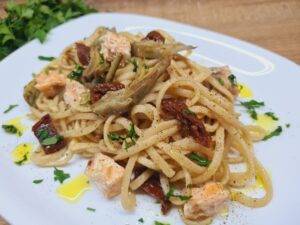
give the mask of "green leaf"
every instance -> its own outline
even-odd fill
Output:
[[[48,145],[52,145],[56,144],[62,140],[63,140],[63,137],[59,135],[57,135],[50,137],[46,138],[41,141],[41,145],[47,146]]]
[[[167,199],[170,199],[171,197],[175,197],[180,199],[182,201],[188,201],[191,197],[192,196],[179,195],[174,193],[175,191],[176,190],[172,187],[171,186],[167,194],[166,195]]]
[[[38,56],[38,59],[42,61],[52,61],[57,58],[50,56]]]
[[[15,162],[14,163],[19,166],[23,165],[28,159],[28,154],[26,154],[22,157],[24,158],[20,160]]]
[[[273,120],[278,121],[279,118],[272,112],[267,112],[264,114],[272,118]]]
[[[282,127],[280,126],[279,125],[276,129],[269,134],[264,137],[263,139],[264,141],[276,136],[279,136],[282,132]]]
[[[185,114],[190,115],[194,115],[195,117],[196,113],[187,108],[188,109],[184,109],[183,112]]]
[[[139,137],[136,132],[133,124],[131,122],[129,132],[127,136],[129,138],[133,140],[139,139],[137,138]]]
[[[222,85],[223,87],[224,83],[224,82],[222,78],[217,78],[217,79],[221,86]]]
[[[39,184],[43,182],[43,179],[36,179],[38,180],[33,180],[34,185],[35,184]]]
[[[112,133],[112,132],[108,134],[108,138],[113,141],[122,141],[126,139],[126,138],[119,135],[120,134]]]
[[[144,219],[143,218],[139,218],[138,222],[143,223],[144,223]]]
[[[24,18],[29,19],[33,17],[34,11],[32,9],[28,8],[24,8],[22,11],[22,16],[20,17]]]
[[[289,128],[290,126],[290,124],[285,124],[286,128]]]
[[[228,76],[228,80],[229,80],[232,86],[237,86],[237,81],[235,75],[232,74]]]
[[[172,225],[169,223],[162,222],[156,221],[155,221],[154,225]]]
[[[243,106],[247,109],[247,113],[254,119],[257,120],[257,114],[256,109],[261,107],[265,105],[264,102],[259,102],[255,100],[249,100],[251,101],[240,102],[242,106]]]
[[[5,124],[3,125],[2,126],[2,127],[6,133],[13,134],[17,134],[15,135],[21,136],[22,134],[22,132],[18,130],[18,128],[13,125]]]
[[[39,40],[42,44],[46,39],[47,33],[42,29],[37,30],[34,34],[34,37],[38,39],[39,39]]]
[[[19,105],[17,104],[13,104],[15,105],[9,105],[9,107],[2,113],[7,113],[11,111],[13,109]]]
[[[137,72],[138,67],[138,63],[136,59],[135,58],[131,60],[132,65],[133,63],[134,69],[133,67],[133,72]]]
[[[209,166],[209,165],[211,161],[204,157],[196,153],[190,153],[188,156],[188,158],[195,162],[196,163],[200,166],[204,166],[205,167]]]
[[[81,78],[83,73],[83,67],[79,66],[81,65],[76,65],[75,70],[72,71],[68,76],[69,79],[74,79],[72,80],[80,81]]]
[[[89,211],[94,212],[96,211],[96,209],[89,207],[85,208]]]
[[[60,170],[55,167],[54,168],[54,181],[58,181],[62,184],[66,179],[70,178],[70,174],[66,173],[65,174],[63,170]]]

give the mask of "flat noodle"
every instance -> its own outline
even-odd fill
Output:
[[[223,187],[231,192],[231,200],[250,207],[262,207],[269,203],[272,197],[272,183],[266,171],[254,156],[253,143],[261,140],[267,134],[265,130],[257,126],[242,124],[239,119],[239,113],[234,111],[235,96],[212,75],[212,70],[188,59],[185,55],[174,54],[167,69],[157,80],[152,89],[144,93],[143,98],[135,102],[129,110],[122,114],[97,115],[93,110],[90,103],[82,103],[70,104],[64,100],[65,89],[52,98],[48,98],[42,93],[36,96],[35,102],[31,107],[31,116],[37,120],[49,113],[58,131],[68,142],[68,146],[52,154],[46,154],[40,149],[32,154],[31,161],[40,167],[59,166],[66,166],[76,154],[88,159],[100,152],[112,158],[121,165],[126,162],[125,172],[121,187],[121,202],[124,209],[131,211],[136,207],[136,201],[134,191],[139,189],[153,174],[158,172],[161,186],[166,196],[172,186],[176,186],[180,194],[189,196],[192,192],[190,187],[198,188],[209,182],[219,182]],[[182,132],[184,122],[168,117],[163,110],[162,101],[169,98],[182,99],[188,109],[188,113],[195,115],[203,123],[205,130],[212,139],[212,143],[206,147],[190,135]],[[125,56],[121,61],[115,72],[113,82],[118,82],[127,87],[138,78],[143,76],[160,62],[162,58],[155,58],[151,59]],[[71,45],[64,50],[60,57],[50,63],[41,73],[55,72],[66,77],[80,64],[75,45]],[[261,198],[253,198],[236,190],[236,188],[245,188],[257,175],[263,180],[265,195]],[[204,213],[199,216],[203,219],[198,221],[185,218],[183,208],[186,201],[172,195],[169,200],[173,205],[177,205],[184,223],[190,225],[206,225],[212,223],[212,217],[207,217]],[[93,48],[99,44],[99,38],[108,31],[104,28],[99,28],[91,36],[79,42]],[[211,161],[208,166],[202,166],[190,158],[191,153],[200,155]],[[120,33],[132,43],[141,41],[144,36],[124,32]],[[167,32],[160,31],[166,44],[174,44],[175,40]],[[230,164],[245,164],[246,170],[237,172],[231,171]],[[137,167],[141,167],[145,170],[136,178],[133,173]],[[190,54],[192,50],[188,50],[185,54]]]

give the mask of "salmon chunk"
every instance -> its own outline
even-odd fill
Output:
[[[108,31],[104,36],[100,39],[102,43],[101,44],[101,52],[103,55],[105,60],[109,61],[113,61],[114,57],[118,54],[120,54],[126,57],[128,57],[130,56],[131,48],[130,41],[125,37],[121,35],[117,34],[113,32]]]
[[[77,81],[68,79],[66,83],[66,87],[63,96],[64,100],[67,104],[72,106],[77,105],[81,103],[84,96],[83,95],[84,93],[88,93],[88,91],[82,84]]]
[[[125,169],[114,161],[113,159],[101,153],[97,153],[92,160],[89,161],[85,172],[89,179],[95,183],[97,187],[101,190],[107,198],[111,198],[115,196],[120,194],[121,190],[121,187],[122,179],[124,175]]]
[[[192,196],[190,200],[184,205],[184,216],[188,219],[195,220],[199,219],[202,215],[208,216],[212,216],[218,213],[224,207],[225,203],[229,198],[229,193],[228,191],[224,189],[222,184],[213,182],[209,182],[200,188],[192,188]]]
[[[49,71],[49,73],[48,74],[44,73],[41,74],[36,77],[35,79],[37,83],[35,86],[35,88],[42,92],[45,96],[50,98],[54,97],[62,90],[66,83],[66,79],[64,76],[57,73],[53,71]]]

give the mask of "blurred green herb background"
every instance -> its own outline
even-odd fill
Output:
[[[34,38],[38,38],[42,44],[46,40],[47,34],[51,29],[73,18],[75,18],[87,14],[97,11],[96,10],[87,6],[83,0],[27,0],[27,2],[22,4],[17,4],[12,1],[7,3],[6,7],[7,17],[0,20],[0,61],[12,52]]]

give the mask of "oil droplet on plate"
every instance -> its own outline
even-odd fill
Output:
[[[268,131],[269,132],[273,131],[277,126],[277,122],[271,118],[271,117],[264,114],[258,114],[257,116],[257,120],[254,120],[254,123],[259,126]]]
[[[12,159],[16,164],[21,165],[29,162],[31,154],[32,148],[33,147],[32,144],[28,143],[21,143],[23,144],[19,144],[11,153]]]
[[[238,87],[240,91],[239,93],[239,97],[244,98],[253,98],[253,93],[249,86],[248,86],[245,84],[238,84]]]
[[[66,200],[73,202],[74,202],[80,198],[83,194],[86,191],[91,189],[87,175],[81,174],[66,183],[61,185],[57,188],[57,193],[58,195]]]
[[[18,134],[16,135],[21,136],[27,128],[27,127],[22,124],[21,121],[22,117],[17,117],[15,118],[14,118],[6,122],[5,124],[10,125],[12,125],[16,127],[21,133],[22,134]]]

